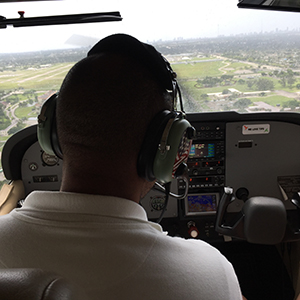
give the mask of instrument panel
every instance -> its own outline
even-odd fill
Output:
[[[300,115],[295,113],[266,113],[241,115],[233,112],[226,113],[206,113],[188,114],[187,118],[196,129],[197,133],[192,145],[187,162],[188,168],[188,177],[187,182],[181,179],[172,180],[171,192],[177,194],[183,194],[188,183],[188,195],[183,199],[170,198],[161,223],[164,229],[171,235],[196,238],[212,241],[225,239],[214,231],[215,214],[225,186],[233,188],[235,197],[227,210],[234,215],[241,211],[245,200],[254,196],[266,196],[280,199],[284,204],[287,210],[295,212],[296,208],[291,201],[294,193],[300,192]],[[24,181],[26,195],[34,190],[59,190],[61,182],[62,161],[56,157],[47,154],[42,151],[36,139],[36,128],[30,128],[24,133],[17,134],[9,140],[3,150],[2,156],[3,168],[6,178],[14,180],[19,176]],[[149,219],[155,221],[160,217],[165,205],[165,196],[163,192],[154,189],[140,202],[146,211]],[[18,163],[20,170],[15,170]]]

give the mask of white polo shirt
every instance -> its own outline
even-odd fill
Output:
[[[109,299],[127,299],[160,300],[173,299],[238,300],[242,299],[238,282],[231,264],[214,248],[201,240],[188,240],[167,236],[162,230],[160,225],[148,221],[145,210],[138,204],[130,200],[106,196],[59,192],[38,192],[29,194],[22,209],[16,209],[7,215],[0,217],[0,268],[40,268],[61,274],[83,288],[92,300]]]

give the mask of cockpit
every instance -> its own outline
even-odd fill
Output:
[[[168,202],[163,187],[157,185],[140,202],[150,220],[159,223],[170,236],[204,240],[219,249],[233,265],[240,282],[242,291],[248,299],[292,299],[300,293],[299,260],[300,220],[300,113],[299,15],[291,12],[245,10],[237,8],[237,1],[223,1],[217,1],[212,8],[207,2],[192,1],[185,3],[178,1],[159,3],[141,4],[135,1],[103,3],[82,7],[71,6],[67,1],[40,1],[12,3],[0,2],[0,32],[2,43],[0,51],[0,128],[2,148],[1,161],[2,189],[0,193],[0,215],[6,214],[16,207],[21,207],[27,195],[36,190],[59,191],[61,183],[63,160],[42,150],[37,137],[37,115],[42,104],[48,97],[57,92],[65,74],[75,62],[82,58],[99,38],[115,32],[128,32],[153,44],[170,62],[177,75],[181,90],[187,119],[196,130],[188,155],[186,175],[172,180]],[[65,17],[59,19],[36,20],[36,11],[49,15],[57,14],[58,8],[63,12],[82,14],[71,21]],[[249,1],[240,1],[239,6],[245,5],[249,8]]]

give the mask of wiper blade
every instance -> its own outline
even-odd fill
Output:
[[[6,28],[8,24],[14,27],[39,26],[52,25],[72,24],[87,23],[106,22],[117,21],[121,21],[122,19],[120,12],[114,12],[90,13],[82,14],[60,15],[54,16],[32,17],[27,18],[23,17],[19,18],[7,19],[0,15],[0,28]]]

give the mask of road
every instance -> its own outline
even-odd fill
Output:
[[[299,94],[285,91],[281,90],[275,90],[276,94],[290,98],[299,98]]]

